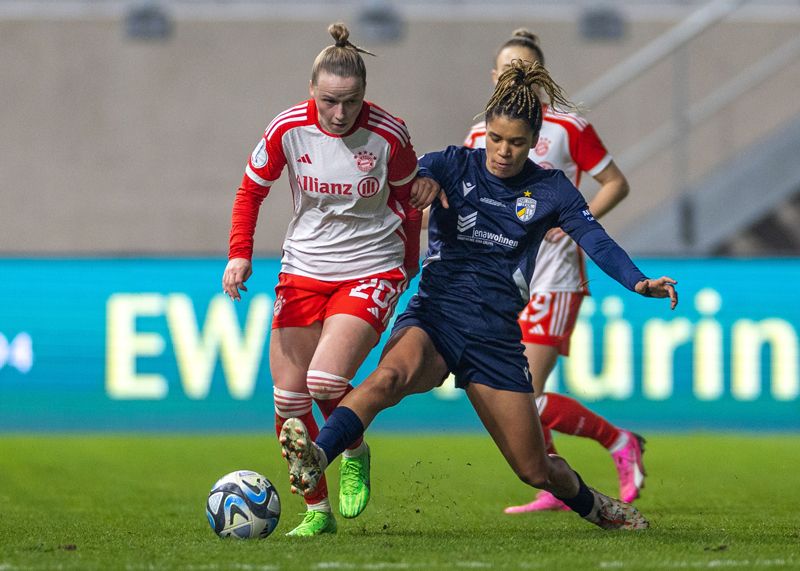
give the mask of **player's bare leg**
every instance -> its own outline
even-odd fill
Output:
[[[539,396],[543,394],[546,381],[556,365],[559,357],[559,352],[557,347],[547,345],[531,343],[524,343],[526,357],[528,362],[535,395]],[[547,490],[540,490],[533,501],[523,504],[506,507],[504,512],[508,514],[521,514],[542,511],[560,511],[569,509],[564,503]]]
[[[292,419],[284,425],[281,436],[284,453],[290,464],[290,479],[294,493],[306,494],[313,491],[329,462],[344,450],[345,446],[365,430],[379,412],[400,402],[407,395],[426,392],[441,383],[448,371],[443,359],[436,351],[430,339],[424,331],[415,327],[409,327],[396,333],[388,342],[378,368],[360,385],[348,394],[323,428],[315,445],[304,426]]]
[[[644,450],[644,438],[632,432],[617,427],[592,411],[576,400],[566,396],[553,393],[545,393],[545,384],[557,362],[560,352],[558,347],[538,343],[524,342],[525,354],[528,360],[541,421],[544,431],[552,430],[562,433],[593,439],[607,449],[611,455],[618,473],[621,500],[629,503],[639,497],[640,491],[644,486],[645,471],[642,457]],[[569,509],[547,491],[540,491],[532,502],[506,508],[505,513],[518,514],[540,511]],[[555,454],[555,448],[549,451]]]
[[[396,405],[406,396],[427,392],[440,385],[448,373],[447,365],[436,350],[429,336],[421,328],[411,326],[401,330],[394,334],[385,347],[377,369],[358,387],[344,398],[341,404],[354,411],[365,425],[369,425],[379,412]]]
[[[318,431],[311,408],[312,400],[306,385],[306,373],[316,350],[322,329],[321,324],[316,323],[306,327],[293,327],[279,328],[272,331],[270,346],[270,364],[272,376],[274,380],[276,423],[279,439],[281,427],[289,419],[294,418],[303,423],[316,434]],[[324,480],[314,493],[306,497],[307,512],[302,522],[287,534],[293,536],[306,536],[336,532],[336,523],[332,513],[327,491],[327,486]]]
[[[380,337],[372,325],[357,317],[346,314],[335,314],[325,320],[317,350],[310,366],[308,384],[314,398],[326,419],[352,388],[349,383],[369,352]],[[370,496],[370,448],[360,436],[355,442],[350,444],[344,452],[339,469],[339,512],[343,517],[354,518],[361,514],[367,506]]]
[[[562,457],[546,455],[543,435],[531,394],[499,390],[476,383],[469,383],[467,393],[479,416],[511,467],[522,481],[534,487],[547,490],[587,520],[605,529],[643,529],[649,526],[647,520],[632,506],[606,496],[586,486]]]

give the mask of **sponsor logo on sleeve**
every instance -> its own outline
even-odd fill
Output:
[[[254,168],[262,168],[267,164],[268,160],[268,155],[266,149],[266,140],[262,138],[251,154],[251,162]]]

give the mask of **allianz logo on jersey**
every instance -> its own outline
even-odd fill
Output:
[[[458,240],[462,240],[489,245],[494,244],[510,248],[514,248],[518,246],[519,242],[503,235],[476,228],[478,213],[477,211],[470,214],[462,215],[458,213],[457,220]],[[471,229],[472,233],[466,233]]]
[[[298,187],[303,191],[323,194],[346,195],[353,195],[353,184],[347,183],[333,183],[322,181],[316,177],[310,176],[303,176],[297,175],[296,180]],[[361,179],[356,186],[356,190],[359,196],[363,198],[369,198],[376,195],[381,191],[382,187],[381,181],[372,175]]]
[[[352,184],[346,183],[332,183],[321,181],[317,177],[296,175],[297,186],[303,191],[327,194],[348,195],[352,195]]]

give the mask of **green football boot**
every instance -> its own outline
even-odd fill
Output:
[[[331,512],[309,510],[306,513],[302,522],[290,532],[286,533],[286,536],[297,537],[309,537],[327,533],[337,533],[337,524],[335,518]]]
[[[370,496],[370,452],[368,446],[366,451],[358,457],[348,458],[342,456],[340,469],[339,513],[346,518],[354,518],[361,514],[367,506]]]

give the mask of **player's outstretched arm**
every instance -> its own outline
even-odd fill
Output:
[[[678,303],[678,296],[676,288],[674,286],[678,283],[674,279],[664,276],[657,279],[647,279],[639,281],[635,286],[635,292],[646,297],[661,298],[669,297],[671,302],[671,309],[674,309]]]
[[[250,260],[243,258],[233,258],[228,262],[223,275],[222,282],[223,290],[232,300],[239,301],[241,298],[239,291],[247,291],[247,287],[243,284],[252,274],[252,265]]]

